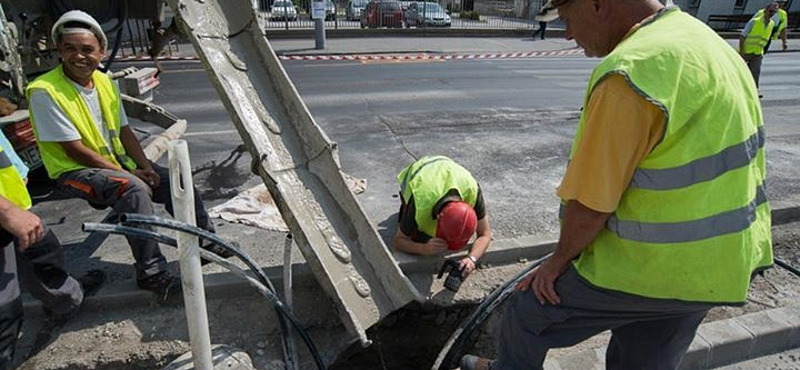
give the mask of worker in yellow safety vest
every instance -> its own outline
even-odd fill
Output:
[[[0,246],[3,250],[0,254],[0,370],[11,369],[17,338],[22,326],[22,306],[17,269],[16,254],[17,250],[23,251],[41,239],[45,234],[45,228],[41,218],[27,210],[31,207],[31,200],[23,179],[13,165],[8,153],[0,147]]]
[[[759,86],[759,79],[761,71],[761,67],[764,53],[771,37],[776,24],[772,19],[778,10],[778,3],[772,2],[758,13],[747,23],[740,36],[739,43],[739,53],[746,62],[757,87]]]
[[[755,84],[738,54],[706,25],[676,7],[663,5],[657,0],[550,0],[547,6],[565,22],[567,39],[574,39],[589,56],[604,57],[590,77],[566,172],[556,194],[562,199],[560,239],[553,254],[518,284],[502,318],[497,361],[466,355],[461,360],[461,370],[541,369],[549,348],[571,346],[609,329],[612,335],[606,354],[606,369],[676,370],[708,310],[717,305],[744,305],[753,275],[772,266],[770,210],[764,191],[765,171],[763,118]]]
[[[782,39],[782,50],[785,51],[788,49],[787,36],[788,14],[784,8],[786,7],[786,0],[777,0],[778,9],[771,19],[774,24],[771,34],[771,36],[765,48],[765,53],[769,52],[772,40]],[[754,14],[754,18],[759,18],[764,12],[763,8]]]
[[[491,230],[481,189],[469,171],[448,157],[439,155],[422,157],[400,171],[397,178],[400,191],[401,203],[398,228],[393,239],[393,244],[397,250],[411,254],[426,255],[440,255],[461,250],[469,245],[470,240],[475,237],[466,256],[460,259],[457,266],[464,278],[476,269],[478,261],[487,250],[491,241]]]
[[[30,107],[31,119],[43,163],[50,177],[55,180],[61,193],[68,197],[84,199],[94,207],[111,207],[119,213],[154,214],[154,203],[164,204],[167,211],[172,214],[169,170],[147,159],[136,136],[128,125],[117,86],[107,75],[97,70],[108,46],[107,38],[98,22],[86,12],[73,10],[63,14],[52,27],[51,36],[58,49],[62,64],[39,77],[28,85],[26,92]],[[156,241],[129,237],[128,242],[135,260],[137,285],[142,289],[153,291],[163,300],[180,291],[180,280],[167,271],[165,258],[162,254]],[[214,232],[214,226],[199,196],[196,196],[194,210],[198,227]],[[233,254],[208,241],[203,247],[226,258]]]

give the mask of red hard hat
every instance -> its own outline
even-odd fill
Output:
[[[475,232],[477,227],[477,217],[475,212],[469,204],[462,201],[453,201],[446,204],[442,209],[438,216],[436,237],[444,239],[447,243],[450,250],[459,250],[465,247]]]

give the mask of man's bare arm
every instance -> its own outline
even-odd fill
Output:
[[[120,167],[109,161],[99,154],[88,148],[79,140],[75,140],[73,141],[59,142],[59,143],[65,151],[68,156],[80,164],[87,167],[94,168],[99,168],[122,171]]]

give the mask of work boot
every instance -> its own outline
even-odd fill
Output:
[[[165,301],[175,294],[181,291],[181,283],[179,278],[172,276],[168,271],[162,271],[162,272],[144,279],[136,281],[139,288],[152,291],[158,296],[160,300]]]
[[[84,298],[92,296],[97,293],[102,286],[105,282],[106,278],[106,274],[103,270],[94,269],[88,271],[83,275],[77,279],[80,284],[84,294]]]
[[[86,298],[95,294],[105,282],[106,274],[103,270],[90,270],[85,274],[77,279],[83,292],[83,300],[76,306],[69,311],[64,313],[57,313],[46,307],[41,307],[45,314],[46,318],[53,326],[57,327],[65,324],[73,318],[80,310]]]
[[[460,370],[491,370],[494,361],[476,356],[467,354],[462,357],[460,363]]]

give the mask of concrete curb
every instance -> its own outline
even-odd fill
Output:
[[[687,352],[682,369],[687,370],[702,369],[719,366],[746,358],[759,356],[791,348],[800,347],[800,306],[790,306],[755,313],[701,325],[698,334]],[[553,250],[556,246],[553,235],[513,238],[493,241],[492,247],[480,261],[482,267],[521,263],[540,258]],[[82,310],[92,312],[151,305],[154,299],[151,293],[137,288],[133,280],[128,280],[106,285],[94,296],[86,299]],[[239,297],[250,294],[258,298],[258,293],[245,282],[230,273],[213,273],[204,276],[207,300],[222,300],[228,297]],[[579,352],[558,360],[546,362],[545,370],[571,370],[604,369],[604,352],[596,349]],[[440,257],[426,258],[399,254],[396,258],[402,270],[408,275],[418,273],[433,274],[442,262]],[[316,286],[316,281],[306,264],[293,264],[293,286],[300,289]],[[772,210],[773,224],[779,225],[800,219],[800,206],[790,206]],[[271,266],[263,269],[276,287],[283,287],[282,266]],[[26,300],[23,305],[27,316],[39,317],[42,313],[40,301]],[[461,252],[447,257],[458,257],[465,252]]]
[[[480,262],[481,267],[489,267],[532,260],[542,257],[556,248],[556,235],[544,235],[494,240],[492,246],[482,258]],[[133,280],[124,280],[105,285],[96,295],[85,299],[83,310],[101,310],[150,304],[153,298],[150,292],[138,289]],[[204,274],[207,299],[220,299],[247,294],[256,295],[255,290],[246,282],[228,272]],[[395,256],[400,267],[406,274],[423,273],[435,273],[441,262],[441,257],[421,257],[401,254]],[[317,284],[310,270],[305,264],[297,263],[292,265],[293,287],[308,287]],[[788,206],[772,210],[773,224],[777,225],[794,221],[800,219],[800,206]],[[283,266],[270,266],[263,269],[275,286],[283,286]],[[36,315],[41,314],[41,302],[33,300],[24,300],[24,307],[26,311]],[[451,258],[463,255],[465,251],[447,256]]]
[[[751,358],[759,357],[784,350],[800,347],[800,306],[789,306],[748,314],[733,318],[706,323],[701,325],[682,362],[681,370],[711,369]],[[604,351],[599,349],[591,349],[572,354],[557,360],[548,360],[543,368],[554,370],[573,370],[604,369],[605,357]]]

